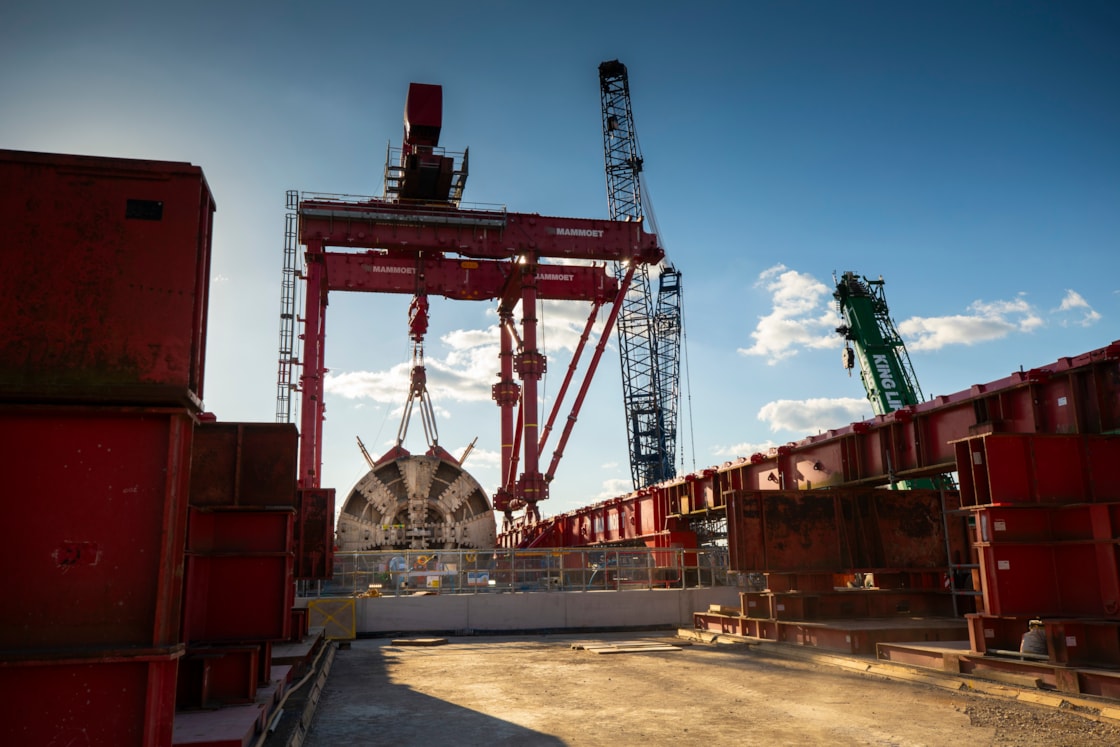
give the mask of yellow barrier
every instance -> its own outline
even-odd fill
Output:
[[[352,640],[356,638],[356,611],[354,598],[346,599],[323,599],[313,600],[308,603],[309,613],[309,627],[324,627],[324,635],[329,640]]]

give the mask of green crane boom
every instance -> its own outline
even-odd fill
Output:
[[[904,407],[918,404],[924,399],[904,344],[891,320],[883,288],[884,279],[872,280],[848,271],[837,281],[834,294],[843,323],[836,331],[847,341],[843,354],[843,365],[850,372],[858,359],[861,378],[875,414],[882,415]],[[891,486],[899,489],[951,487],[951,481],[943,477],[918,479],[895,483]]]
[[[843,365],[850,371],[858,358],[862,380],[875,414],[882,415],[906,406],[918,404],[923,398],[902,339],[898,334],[890,317],[883,289],[884,280],[871,280],[846,271],[836,285],[835,296],[844,324],[836,330],[848,341],[843,354]]]

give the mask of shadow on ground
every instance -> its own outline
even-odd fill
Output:
[[[562,740],[489,715],[429,696],[406,685],[394,684],[387,675],[386,650],[370,641],[363,641],[350,648],[337,651],[332,668],[303,747],[374,747],[383,745],[397,747],[427,747],[440,744],[473,744],[560,747],[565,744]]]

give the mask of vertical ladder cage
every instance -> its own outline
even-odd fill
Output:
[[[301,276],[296,265],[298,249],[298,215],[299,191],[289,189],[286,194],[286,206],[283,254],[283,270],[281,284],[281,303],[276,407],[275,418],[278,423],[292,422],[291,394],[297,387],[292,371],[299,361],[295,331],[297,295],[297,282]]]

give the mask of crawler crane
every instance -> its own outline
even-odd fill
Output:
[[[636,490],[676,476],[677,411],[679,398],[681,323],[681,272],[666,260],[658,265],[658,290],[656,300],[652,297],[650,271],[646,264],[635,270],[630,291],[623,300],[616,324],[622,371],[623,393],[633,486]],[[599,65],[608,202],[611,220],[642,220],[645,199],[641,187],[642,158],[634,128],[626,66],[616,59]],[[621,278],[625,269],[616,262],[615,275]]]
[[[834,294],[843,323],[836,331],[847,340],[842,356],[843,367],[850,373],[858,357],[861,378],[875,414],[881,415],[918,404],[924,399],[903,341],[899,335],[890,316],[883,288],[884,279],[871,280],[848,270],[837,280]],[[891,487],[898,489],[952,487],[946,477],[893,482]]]

